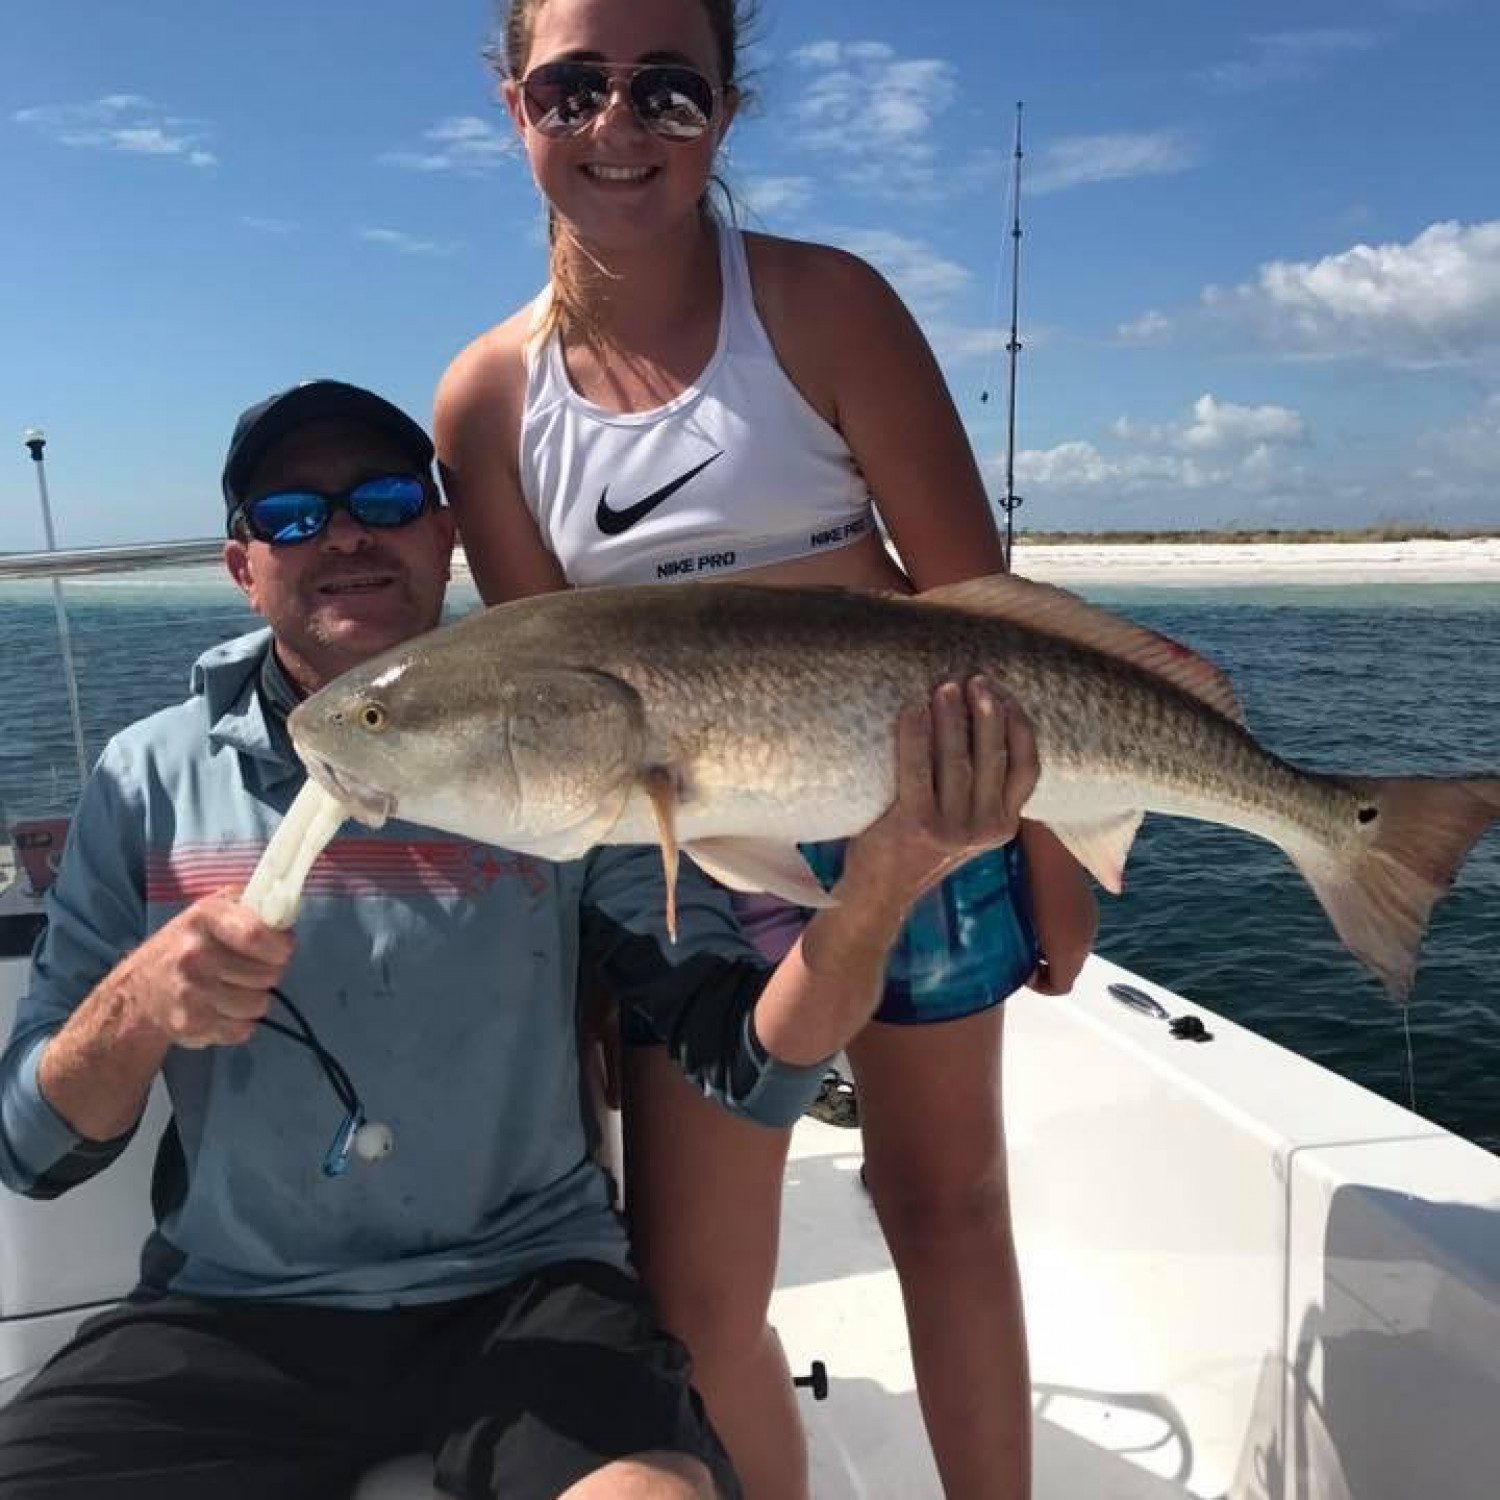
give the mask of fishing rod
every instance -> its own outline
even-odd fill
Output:
[[[1016,101],[1016,115],[1012,193],[1013,197],[1011,310],[1010,334],[1006,347],[1009,361],[1006,487],[1000,503],[1005,513],[1004,567],[1007,572],[1012,571],[1014,539],[1014,512],[1024,502],[1015,492],[1014,479],[1017,371],[1018,356],[1022,346],[1018,336],[1019,280],[1022,231],[1020,205],[1021,164],[1023,156],[1021,139],[1022,101]]]

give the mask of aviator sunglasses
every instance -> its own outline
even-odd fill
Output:
[[[328,494],[307,489],[270,493],[240,504],[229,516],[228,531],[233,537],[241,522],[255,539],[276,546],[299,544],[315,538],[326,530],[336,510],[345,510],[358,524],[375,529],[393,529],[411,524],[429,508],[428,488],[422,479],[413,475],[396,474],[370,478],[341,493]]]
[[[550,137],[564,137],[583,132],[608,106],[616,79],[626,83],[632,111],[641,126],[662,139],[682,143],[700,138],[711,125],[721,92],[704,75],[689,67],[672,64],[611,65],[576,61],[561,61],[539,65],[519,81],[527,119],[535,130]]]

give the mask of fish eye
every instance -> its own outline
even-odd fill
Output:
[[[377,702],[369,702],[359,710],[359,721],[363,727],[373,732],[379,733],[388,727],[388,716],[385,707]]]

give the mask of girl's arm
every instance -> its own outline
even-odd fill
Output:
[[[841,431],[870,489],[907,574],[917,591],[1003,570],[1003,546],[966,433],[931,350],[910,312],[880,275],[858,258],[822,246],[752,237],[752,265],[761,312],[783,365],[806,399]],[[1084,871],[1047,827],[1027,820],[1020,833],[1031,873],[1033,912],[1044,957],[1034,985],[1058,994],[1070,989],[1093,944],[1098,918],[1097,901]]]
[[[522,493],[519,469],[520,429],[525,390],[523,344],[530,325],[530,308],[478,339],[455,359],[443,376],[435,398],[434,435],[442,486],[454,511],[467,561],[483,600],[487,605],[567,587],[558,561],[546,547]]]
[[[841,432],[863,474],[909,578],[918,591],[1003,570],[1003,546],[966,433],[933,354],[914,318],[888,283],[861,259],[829,247],[751,237],[757,301],[781,362],[804,396]]]

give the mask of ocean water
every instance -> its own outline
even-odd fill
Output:
[[[1252,728],[1267,748],[1311,768],[1364,773],[1460,773],[1500,769],[1500,585],[1342,585],[1204,589],[1089,587],[1089,595],[1197,648],[1225,667],[1238,688]],[[1100,952],[1382,1094],[1409,1103],[1405,1042],[1399,1014],[1337,941],[1310,892],[1281,852],[1259,840],[1210,825],[1148,817],[1131,858],[1123,897],[1104,897]],[[1416,1103],[1423,1114],[1493,1150],[1500,1150],[1500,831],[1492,831],[1475,849],[1455,889],[1436,909],[1410,1013]],[[212,571],[177,570],[144,578],[75,580],[65,584],[89,756],[115,727],[184,696],[189,663],[200,649],[255,625],[254,618]],[[13,819],[68,811],[78,786],[49,584],[0,585],[0,637],[7,647],[0,691],[8,731],[0,739],[0,813]],[[457,589],[452,611],[474,607],[472,590]]]

